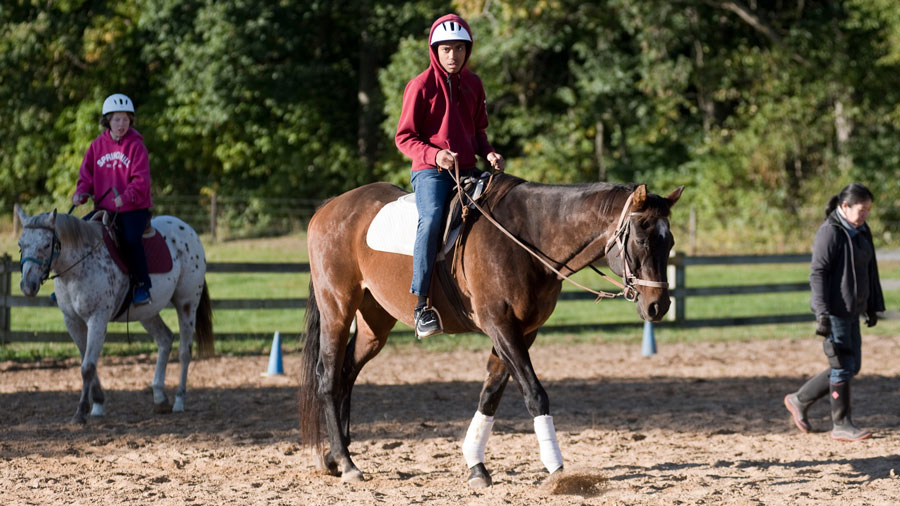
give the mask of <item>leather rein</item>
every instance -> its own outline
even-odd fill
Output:
[[[623,255],[623,283],[610,277],[592,265],[589,266],[602,277],[621,289],[621,292],[615,293],[591,289],[573,280],[561,272],[531,248],[522,242],[498,222],[469,195],[463,191],[460,180],[458,163],[454,161],[454,171],[450,174],[456,184],[459,201],[463,204],[463,196],[492,224],[506,236],[562,279],[579,288],[597,296],[596,302],[621,296],[630,301],[635,302],[638,294],[635,285],[655,287],[668,287],[668,282],[653,281],[637,278],[631,271],[628,260],[627,241],[630,230],[631,221],[625,218],[639,214],[630,210],[633,203],[633,193],[629,195],[624,205],[618,221],[614,235],[607,243],[604,249],[605,257],[614,245],[619,247],[618,255]],[[490,179],[485,190],[490,186]],[[463,205],[464,211],[468,207]]]

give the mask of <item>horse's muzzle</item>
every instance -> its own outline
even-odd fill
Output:
[[[661,320],[668,311],[670,306],[671,300],[667,293],[664,296],[650,302],[645,305],[641,304],[640,297],[638,300],[638,306],[640,315],[647,321],[656,322]]]
[[[30,281],[24,278],[20,281],[20,288],[22,292],[25,296],[31,297],[36,296],[41,286],[39,282]]]

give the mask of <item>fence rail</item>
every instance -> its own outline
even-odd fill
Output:
[[[814,316],[808,312],[791,314],[705,319],[688,319],[687,314],[687,302],[689,298],[713,296],[743,295],[808,291],[809,283],[799,282],[709,287],[688,287],[686,269],[693,266],[810,263],[810,254],[713,256],[688,256],[676,252],[670,259],[669,270],[670,293],[674,300],[674,310],[669,310],[668,321],[660,322],[660,326],[699,327],[790,323],[812,321]],[[21,342],[67,342],[71,339],[66,332],[45,332],[11,331],[10,309],[21,307],[54,307],[55,303],[48,297],[26,297],[12,294],[11,274],[19,272],[19,265],[5,254],[0,260],[0,343]],[[293,274],[310,272],[308,263],[261,263],[211,262],[207,267],[208,273],[280,273]],[[214,310],[287,309],[303,310],[307,302],[306,298],[259,298],[253,299],[213,299],[212,304]],[[640,322],[630,323],[593,323],[545,326],[543,330],[575,332],[637,326]],[[271,337],[270,333],[216,333],[217,340],[252,337]],[[584,292],[562,292],[559,301],[594,300],[594,295]],[[108,333],[107,341],[124,341],[143,334],[142,330],[139,334]],[[887,285],[899,285],[899,280],[882,280]]]

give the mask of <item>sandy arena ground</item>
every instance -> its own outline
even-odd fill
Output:
[[[67,424],[77,401],[81,377],[74,361],[54,367],[0,363],[0,504],[81,504],[264,505],[399,504],[469,505],[590,504],[887,504],[900,505],[900,338],[865,337],[863,371],[854,388],[855,421],[875,432],[873,439],[857,443],[832,442],[827,402],[819,402],[810,412],[817,433],[804,435],[793,427],[782,404],[783,396],[825,366],[819,343],[815,339],[693,344],[660,343],[657,356],[642,358],[639,343],[535,347],[532,361],[548,393],[566,467],[559,481],[550,479],[540,463],[531,421],[516,387],[508,388],[487,447],[486,463],[495,485],[479,492],[468,489],[460,444],[477,402],[487,352],[460,351],[445,353],[388,349],[365,368],[354,392],[353,440],[350,449],[367,482],[349,485],[314,471],[310,457],[299,447],[296,399],[299,355],[284,356],[286,377],[260,377],[269,357],[219,358],[192,363],[186,413],[154,415],[150,388],[154,357],[103,358],[98,369],[107,394],[107,415],[80,427]],[[169,367],[167,382],[171,398],[178,372],[177,361]]]

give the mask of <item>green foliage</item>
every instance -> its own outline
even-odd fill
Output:
[[[69,197],[86,146],[99,132],[97,117],[101,100],[111,92],[127,92],[138,106],[138,126],[149,148],[155,195],[212,194],[244,199],[267,198],[322,199],[376,179],[407,186],[409,163],[393,145],[404,85],[428,65],[426,38],[432,20],[454,10],[469,19],[477,40],[470,66],[486,84],[491,142],[508,159],[510,172],[539,182],[568,183],[598,180],[649,182],[652,191],[665,192],[686,183],[682,209],[694,208],[703,228],[726,247],[786,250],[807,249],[797,238],[816,226],[826,199],[854,179],[869,185],[877,197],[872,222],[880,245],[897,243],[900,231],[899,177],[900,89],[895,85],[900,65],[900,16],[893,0],[848,0],[844,2],[717,2],[530,0],[305,1],[179,0],[41,2],[26,0],[0,6],[0,116],[0,209],[19,201],[45,206]],[[254,213],[252,219],[265,225],[267,217]]]

